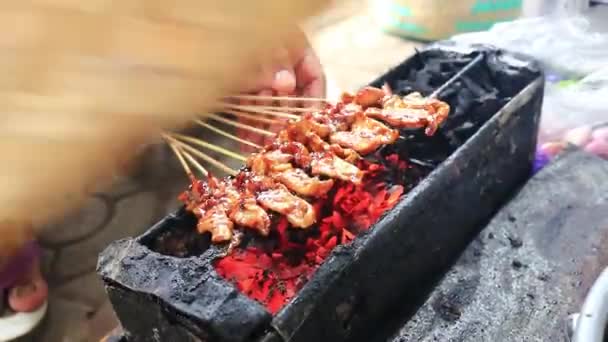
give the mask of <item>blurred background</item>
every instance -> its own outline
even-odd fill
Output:
[[[598,46],[607,41],[604,32],[608,24],[600,18],[606,18],[608,6],[601,6],[601,1],[529,0],[338,0],[332,8],[307,24],[306,29],[326,71],[328,82],[328,97],[335,98],[343,91],[355,90],[414,53],[416,48],[426,43],[470,32],[491,31],[459,38],[470,41],[489,43],[534,54],[553,67],[548,75],[548,82],[556,85],[555,91],[577,91],[573,97],[580,97],[581,88],[571,88],[601,68],[600,60],[607,55]],[[159,219],[179,206],[175,196],[187,186],[187,180],[166,146],[151,146],[142,151],[141,157],[125,168],[123,174],[117,175],[112,190],[93,195],[86,205],[40,239],[45,252],[43,268],[50,285],[49,313],[34,334],[20,341],[68,342],[97,341],[117,324],[95,270],[98,253],[111,241],[140,234]],[[560,144],[568,130],[606,117],[604,100],[600,101],[600,113],[592,109],[567,120],[555,117],[563,114],[565,104],[553,102],[551,112],[544,118],[546,129],[540,144]],[[577,56],[571,53],[560,60],[550,60],[544,44],[557,40],[563,40],[561,48],[581,55],[594,51],[578,69],[567,69],[564,65],[572,66]],[[583,91],[584,95],[606,100],[605,88]],[[513,20],[543,16],[540,20],[516,25]],[[496,23],[503,23],[502,31],[491,33]],[[548,89],[547,99],[550,103],[552,89]],[[537,28],[538,32],[530,32],[530,27]],[[530,41],[539,43],[536,48]]]

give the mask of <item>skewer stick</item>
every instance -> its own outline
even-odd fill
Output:
[[[271,110],[260,109],[259,107],[253,106],[243,106],[239,105],[225,104],[226,108],[233,109],[240,111],[247,111],[255,113],[263,114],[290,119],[298,119],[299,117],[298,115],[290,114],[282,112]],[[280,109],[280,107],[276,107],[274,108]]]
[[[280,110],[284,112],[304,113],[313,112],[319,110],[318,108],[308,107],[310,108],[290,107],[269,106],[261,105],[257,105],[253,104],[255,105],[248,105],[245,107],[252,107],[258,109],[270,111],[276,111]]]
[[[427,97],[429,99],[435,99],[446,89],[453,83],[483,59],[485,55],[484,53],[480,53],[479,55],[472,60],[464,67],[447,81],[443,84]]]
[[[228,138],[255,148],[261,148],[261,146],[246,140],[240,138],[236,136],[207,123],[201,120],[198,119],[194,122],[216,133]]]
[[[176,156],[181,165],[188,177],[192,177],[194,175],[193,174],[188,164],[184,158],[184,157],[181,150],[177,147],[170,136],[164,133],[161,133],[162,138],[163,138]]]
[[[200,151],[180,141],[176,140],[175,139],[175,143],[180,147],[188,151],[195,156],[199,157],[201,159],[206,161],[220,169],[225,172],[231,175],[236,175],[237,171],[229,167],[223,163]]]
[[[232,95],[227,98],[242,100],[248,100],[271,101],[291,101],[314,102],[321,102],[326,103],[330,102],[326,99],[322,98],[298,97],[286,96],[270,96],[248,95]]]
[[[231,158],[242,161],[246,161],[247,158],[239,154],[233,152],[221,147],[207,142],[203,140],[183,135],[179,134],[173,134],[173,137],[179,140],[185,141],[190,143],[222,154]]]
[[[292,114],[278,112],[279,110],[283,112],[287,111],[304,113],[316,110],[315,108],[279,107],[281,106],[251,105],[244,105],[224,104],[229,108],[240,109],[253,112],[272,115],[277,115],[277,112],[281,114],[286,114],[297,118],[297,116]],[[458,72],[427,97],[427,99],[433,99],[437,97],[450,86],[484,58],[484,53],[480,53]],[[248,100],[284,100],[291,100],[312,101],[328,103],[329,101],[325,99],[317,98],[282,97],[278,96],[237,95],[233,95],[228,98]]]
[[[226,113],[227,114],[233,115],[242,118],[248,119],[254,121],[262,122],[267,123],[273,125],[277,125],[277,124],[281,125],[285,123],[285,122],[277,119],[273,119],[264,117],[259,115],[254,115],[254,114],[237,111],[231,111]]]
[[[207,170],[195,159],[194,159],[192,155],[187,152],[182,150],[183,155],[193,166],[199,170],[203,176],[208,177],[209,174]]]
[[[251,131],[263,135],[272,137],[276,135],[275,133],[244,124],[231,120],[222,117],[216,114],[209,113],[204,115],[205,116],[217,121],[222,122],[229,125]]]

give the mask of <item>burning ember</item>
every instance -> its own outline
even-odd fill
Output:
[[[218,260],[215,264],[216,271],[222,276],[235,284],[238,289],[251,298],[265,305],[273,315],[295,296],[337,245],[350,243],[358,234],[369,229],[383,214],[395,206],[405,191],[404,185],[392,183],[392,171],[404,172],[411,167],[396,154],[392,154],[385,158],[383,164],[361,161],[358,165],[360,169],[365,171],[364,182],[359,185],[341,181],[336,183],[331,191],[324,197],[318,199],[314,204],[317,214],[317,226],[307,231],[290,229],[287,220],[282,216],[274,226],[270,236],[273,244],[254,245],[236,249],[233,253]]]

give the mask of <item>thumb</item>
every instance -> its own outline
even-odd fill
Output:
[[[296,87],[296,77],[294,71],[291,69],[281,69],[275,73],[273,82],[271,87],[273,91],[279,94],[291,94],[295,93]]]

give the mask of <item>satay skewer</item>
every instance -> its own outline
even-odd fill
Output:
[[[485,55],[480,53],[459,71],[425,98],[428,99],[437,99],[441,93],[459,79],[481,61],[482,61]],[[295,100],[300,99],[304,102],[309,102],[315,100],[319,102],[330,103],[330,101],[326,99],[316,98],[302,98],[294,97],[272,96],[242,95],[230,97],[237,99],[261,101],[280,101],[288,99]],[[309,108],[286,107],[253,104],[245,106],[241,106],[241,109],[251,109],[255,108],[256,112],[260,112],[258,110],[270,111],[277,110],[299,113],[306,113],[312,111],[318,110],[318,108],[309,107]]]
[[[235,116],[253,120],[264,121],[268,123],[277,124],[283,123],[279,120],[269,119],[246,113],[246,111],[259,114],[265,114],[289,118],[298,118],[298,116],[292,114],[284,113],[284,111],[291,111],[299,113],[305,113],[315,110],[315,108],[279,107],[264,105],[237,105],[227,103],[223,104],[225,108],[234,110],[231,114]],[[262,101],[266,100],[277,101],[293,101],[329,103],[328,99],[316,98],[302,98],[285,96],[232,95],[227,98],[246,100],[255,100]],[[473,58],[469,63],[433,92],[426,99],[437,99],[441,93],[472,68],[484,58],[484,54],[482,53]],[[209,118],[235,127],[243,129],[266,136],[275,136],[276,134],[272,132],[225,118],[215,114],[206,114]],[[247,160],[244,156],[239,155],[215,145],[197,139],[181,136],[191,142],[239,160]],[[259,149],[261,146],[240,138],[210,125],[200,120],[195,120],[196,123],[228,138]],[[219,164],[223,165],[222,169],[226,171],[230,170],[232,175],[235,171],[215,160],[213,163],[217,166]],[[175,153],[183,164],[185,158],[177,152]],[[174,144],[170,144],[174,151],[176,148]],[[212,158],[208,156],[207,161],[211,162]],[[190,159],[194,159],[189,153]]]
[[[190,154],[187,152],[182,150],[181,152],[186,159],[205,177],[209,177],[209,172]]]
[[[286,124],[280,120],[265,118],[255,114],[265,114],[289,118],[299,118],[299,115],[288,114],[283,112],[291,110],[298,113],[304,113],[316,110],[316,108],[281,107],[277,106],[259,105],[237,105],[229,103],[224,103],[225,108],[234,110],[231,114],[237,117],[259,121],[274,124]],[[484,58],[484,53],[478,55],[425,99],[436,99],[446,89],[471,69]],[[275,101],[284,100],[295,100],[300,99],[309,102],[321,102],[330,103],[326,99],[316,98],[303,98],[278,96],[236,95],[229,97],[234,99],[253,100],[271,100]],[[254,133],[266,136],[275,136],[275,133],[242,123],[218,116],[214,114],[209,114],[210,118],[238,128],[244,129]],[[256,148],[260,148],[260,146],[209,125],[201,120],[197,120],[198,124],[208,128],[228,138]],[[211,149],[233,158],[240,160],[246,160],[244,156],[235,157],[232,152],[226,150],[209,143],[204,142],[201,146]],[[385,88],[389,93],[391,89]],[[249,111],[252,113],[245,113]]]
[[[329,103],[329,100],[322,98],[303,97],[285,96],[271,96],[249,95],[232,95],[227,97],[231,99],[243,100],[266,101],[293,101],[312,102],[325,103]]]
[[[241,161],[246,161],[247,158],[237,153],[230,151],[229,150],[198,138],[191,137],[175,133],[171,135],[174,139],[179,140],[211,150],[222,154],[228,157]]]
[[[280,120],[271,118],[268,118],[262,115],[251,113],[242,112],[232,110],[234,111],[226,111],[225,115],[226,114],[245,119],[252,121],[261,122],[273,125],[278,124],[284,124],[285,122],[284,120]]]
[[[184,157],[183,151],[178,148],[173,142],[168,134],[164,133],[161,133],[161,137],[164,139],[168,146],[169,146],[181,165],[185,172],[191,178],[193,174],[191,169]]]
[[[248,125],[228,119],[216,114],[209,113],[202,116],[209,118],[213,120],[227,124],[237,128],[241,128],[247,130],[263,135],[268,136],[275,136],[275,133],[265,130]]]
[[[254,113],[265,114],[278,117],[290,119],[296,119],[300,117],[297,115],[271,110],[264,109],[257,106],[225,104],[223,105],[229,110],[231,109],[241,111],[249,111]],[[277,109],[281,109],[280,107],[276,107]]]
[[[228,166],[205,153],[204,153],[189,145],[172,137],[171,136],[171,141],[179,147],[184,149],[188,152],[197,157],[213,165],[224,172],[231,175],[236,175],[237,171],[233,169]]]
[[[200,139],[175,134],[168,139],[171,143],[178,157],[183,164],[185,160],[196,163],[194,157],[189,152],[204,160],[219,166],[223,165],[226,172],[234,176],[237,172],[228,168],[220,162],[199,151],[186,143],[186,142],[194,145],[212,150],[238,160],[248,160],[243,156],[235,153],[209,143]],[[460,71],[430,95],[426,99],[434,100],[449,86],[469,70],[484,57],[479,55]],[[274,133],[228,119],[214,114],[209,114],[209,118],[231,125],[235,127],[247,129],[256,133],[269,136],[274,136]],[[427,113],[433,117],[424,119],[420,118],[428,130],[433,124],[434,128],[428,134],[433,134],[438,124],[445,120],[445,116],[434,117],[436,112],[432,111]],[[371,93],[366,95],[362,92],[361,102],[354,102],[365,108],[372,103],[376,103],[379,95],[377,90],[371,89]],[[249,110],[258,114],[267,114],[273,110],[268,108],[261,109],[254,106],[243,106],[231,105],[226,107],[239,110]],[[393,125],[407,127],[418,127],[419,123],[406,117],[396,121]],[[213,131],[234,140],[241,139],[219,129],[215,128]],[[382,114],[377,112],[369,112],[365,111],[368,116],[368,120],[371,121]],[[209,125],[199,120],[203,127],[209,128]],[[192,173],[190,167],[185,167],[186,172]],[[383,119],[390,122],[393,118],[387,117]],[[382,106],[386,105],[385,101],[381,100]],[[283,113],[283,109],[274,113]],[[443,107],[447,106],[449,111],[449,107],[445,103]],[[425,99],[420,96],[418,99]],[[387,90],[386,94],[391,94]],[[199,204],[194,203],[195,206]],[[271,208],[266,209],[274,210]]]
[[[249,105],[245,107],[254,107],[258,109],[269,111],[273,111],[277,112],[277,111],[290,113],[308,113],[312,111],[318,110],[318,108],[312,107],[292,107],[263,105],[259,105],[255,104],[257,105]]]
[[[255,148],[259,149],[263,147],[247,140],[238,137],[221,129],[216,127],[201,120],[198,119],[194,121],[194,122],[201,126],[210,130],[216,133],[225,137],[244,144],[254,148]]]

